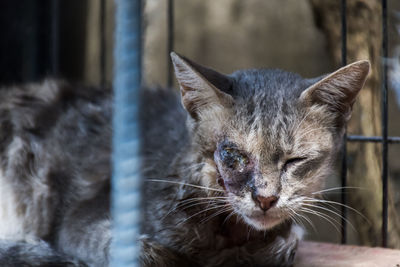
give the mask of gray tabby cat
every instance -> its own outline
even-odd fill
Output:
[[[331,170],[343,136],[345,123],[349,120],[353,103],[368,74],[369,62],[360,60],[319,79],[303,79],[299,75],[278,70],[242,70],[229,75],[223,75],[172,53],[172,58],[180,88],[183,109],[178,96],[170,89],[143,90],[141,101],[142,150],[144,183],[143,234],[140,238],[142,266],[291,266],[302,231],[295,221],[301,211],[307,211],[306,205],[314,203],[316,194],[322,188],[324,179]],[[110,90],[91,88],[77,88],[64,83],[47,81],[42,84],[0,89],[0,239],[0,266],[107,266],[109,245],[111,241],[109,203],[110,175],[110,152],[112,99]]]

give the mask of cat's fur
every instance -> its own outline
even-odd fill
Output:
[[[139,240],[142,247],[141,263],[146,266],[291,266],[302,231],[291,219],[315,192],[320,190],[337,152],[342,138],[344,126],[350,115],[352,105],[368,74],[369,62],[359,61],[323,78],[303,79],[299,75],[278,70],[242,70],[226,76],[198,65],[182,57],[172,54],[184,109],[174,91],[165,89],[143,90],[141,97],[141,127],[144,186],[143,233]],[[110,168],[110,150],[112,102],[111,91],[104,89],[71,87],[67,84],[47,81],[42,84],[0,89],[0,239],[0,266],[104,266],[108,264],[108,251],[111,240],[109,206]]]

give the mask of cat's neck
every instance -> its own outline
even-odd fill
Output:
[[[222,236],[224,240],[224,246],[227,247],[241,246],[249,242],[257,240],[261,240],[266,243],[273,242],[277,236],[285,236],[289,231],[292,225],[292,221],[289,220],[280,225],[269,230],[261,231],[256,230],[244,222],[236,215],[232,216],[227,220],[224,219],[220,225],[219,232],[218,234]]]

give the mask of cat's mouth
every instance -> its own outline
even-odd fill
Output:
[[[259,214],[243,215],[243,217],[246,223],[252,226],[258,230],[267,230],[272,228],[284,221],[284,218],[266,213],[264,214]]]

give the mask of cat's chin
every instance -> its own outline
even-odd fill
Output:
[[[269,216],[267,215],[262,215],[248,216],[244,215],[243,217],[245,222],[250,225],[256,229],[261,231],[264,230],[268,230],[278,225],[284,221],[283,218]]]

